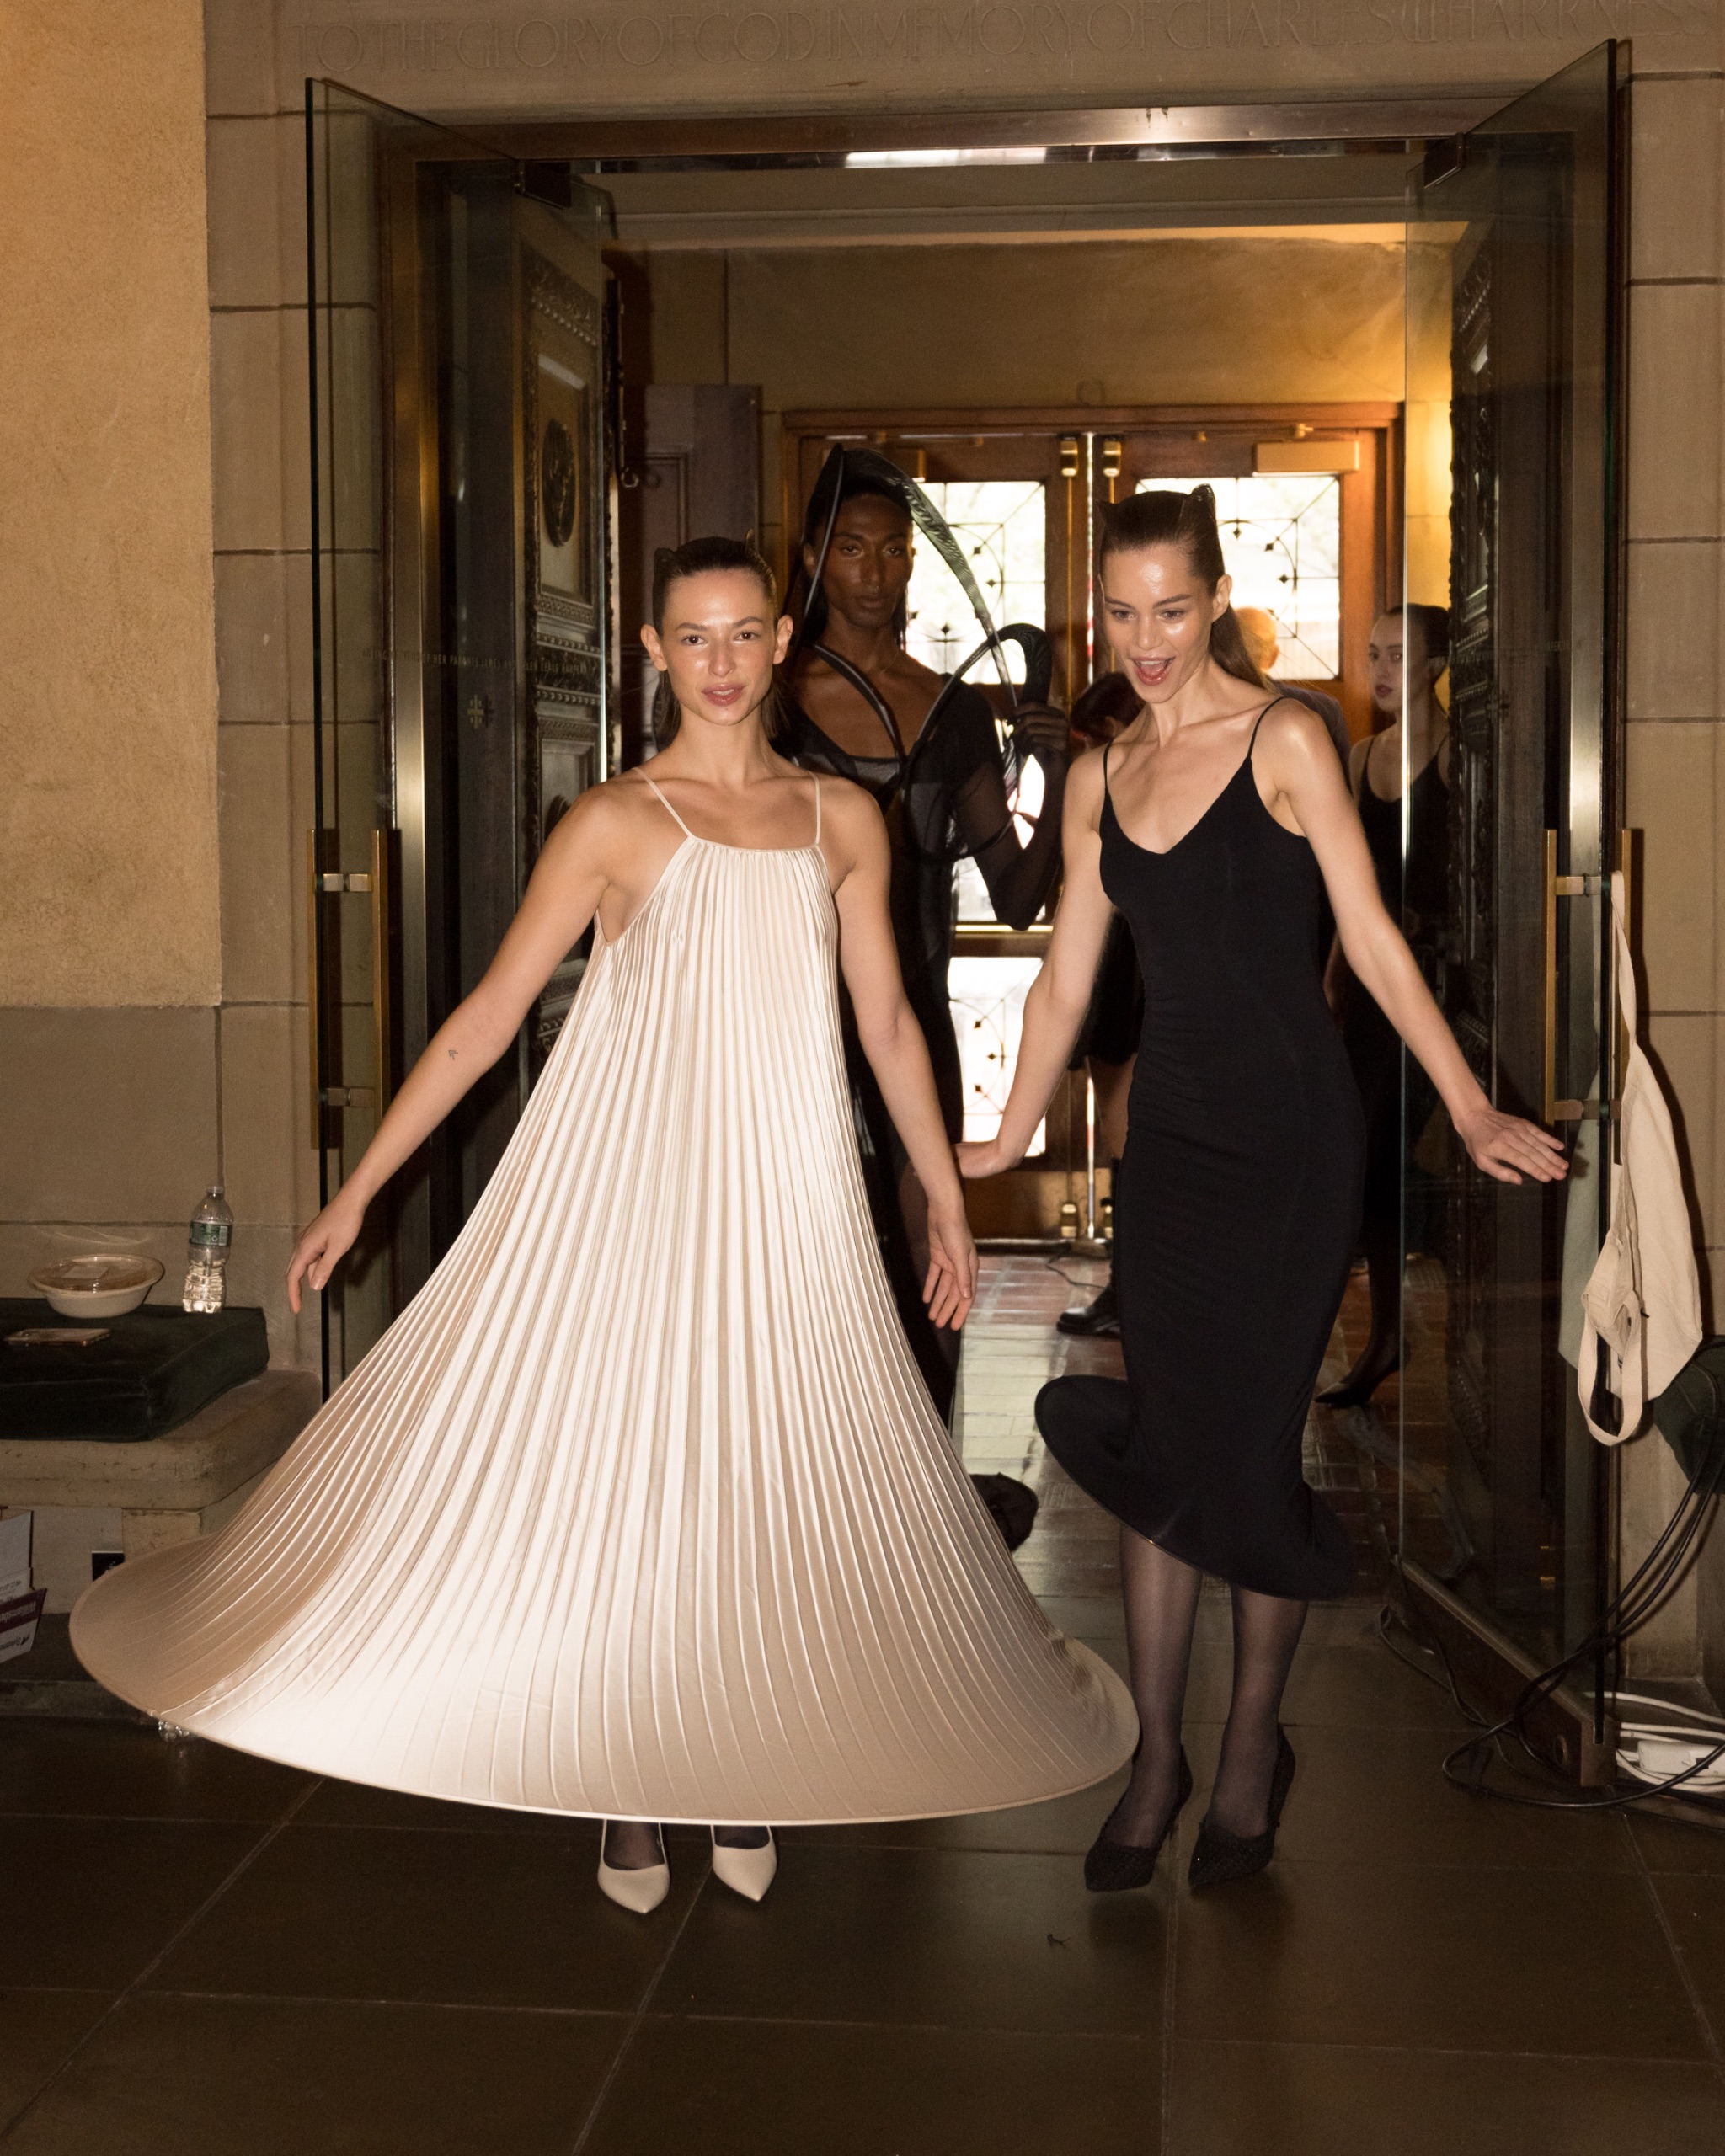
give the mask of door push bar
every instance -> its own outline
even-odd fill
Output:
[[[1585,1101],[1557,1097],[1557,1031],[1558,905],[1564,899],[1600,897],[1605,884],[1599,875],[1557,873],[1558,834],[1553,829],[1544,832],[1543,868],[1543,1118],[1547,1123],[1578,1121],[1600,1107],[1599,1100]],[[1639,833],[1625,828],[1616,835],[1616,868],[1624,874],[1626,911],[1624,929],[1632,945],[1634,931],[1633,906]],[[1613,995],[1613,1009],[1618,1011],[1614,1073],[1620,1077],[1627,1063],[1629,1043],[1621,1015],[1621,1001]],[[1611,1112],[1616,1113],[1619,1090],[1614,1086]]]
[[[325,1111],[369,1110],[380,1118],[391,1097],[391,1049],[393,1033],[390,953],[394,894],[389,831],[374,830],[371,835],[371,871],[339,872],[321,867],[319,831],[307,832],[307,951],[311,1128],[313,1149],[321,1150],[325,1144]],[[369,897],[371,929],[374,1083],[365,1087],[326,1083],[323,1076],[324,1001],[319,963],[319,905],[327,897],[355,895]]]

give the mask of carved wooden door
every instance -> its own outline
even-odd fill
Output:
[[[314,1057],[323,1181],[332,1189],[363,1149],[391,1089],[489,963],[555,819],[612,765],[606,280],[599,248],[609,200],[561,167],[516,163],[451,131],[323,83],[308,90],[318,691],[312,912]],[[339,1377],[418,1288],[459,1230],[500,1155],[581,976],[583,950],[562,963],[512,1052],[482,1081],[375,1209],[368,1246],[342,1273],[326,1360]]]

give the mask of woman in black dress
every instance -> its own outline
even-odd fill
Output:
[[[799,626],[780,688],[779,751],[807,769],[833,773],[864,787],[884,814],[892,849],[891,914],[905,993],[927,1039],[949,1139],[962,1136],[964,1095],[947,984],[955,926],[954,862],[974,857],[999,919],[1019,930],[1033,921],[1057,878],[1068,735],[1064,715],[1039,700],[1020,700],[1012,717],[1017,756],[1034,755],[1044,771],[1044,802],[1024,841],[1008,794],[1014,773],[1002,752],[994,705],[972,684],[950,685],[904,648],[915,536],[910,481],[873,453],[849,449],[831,459],[814,493],[787,608]],[[928,1266],[926,1200],[847,1019],[846,1057],[873,1215],[897,1305],[918,1365],[943,1418],[951,1418],[959,1337],[931,1326],[921,1292]]]
[[[1350,752],[1348,776],[1385,906],[1400,923],[1428,984],[1441,1001],[1442,933],[1449,910],[1448,716],[1436,698],[1435,684],[1448,664],[1448,616],[1438,607],[1415,606],[1390,609],[1375,622],[1369,649],[1373,698],[1381,728]],[[1331,954],[1326,994],[1342,1015],[1343,1039],[1361,1097],[1367,1132],[1361,1232],[1370,1287],[1370,1327],[1365,1348],[1343,1380],[1317,1396],[1327,1406],[1362,1406],[1404,1360],[1401,1289],[1408,1252],[1433,1248],[1440,1190],[1411,1157],[1438,1103],[1429,1078],[1416,1062],[1404,1069],[1397,1033],[1369,993],[1353,980],[1338,942]],[[1404,766],[1407,778],[1405,853],[1403,823]]]
[[[1354,1570],[1346,1534],[1300,1475],[1301,1430],[1354,1247],[1365,1145],[1359,1097],[1322,993],[1320,910],[1327,889],[1351,968],[1428,1070],[1474,1161],[1498,1181],[1557,1180],[1566,1171],[1559,1143],[1529,1123],[1496,1112],[1473,1079],[1382,899],[1344,773],[1320,720],[1262,684],[1233,622],[1210,489],[1140,494],[1105,512],[1097,596],[1108,639],[1145,705],[1135,725],[1074,767],[1065,794],[1064,887],[1049,953],[1027,1001],[1016,1075],[998,1139],[960,1150],[967,1176],[996,1174],[1018,1158],[1065,1064],[1087,1006],[1113,901],[1131,923],[1147,997],[1115,1221],[1126,1380],[1064,1378],[1043,1389],[1037,1417],[1051,1453],[1119,1520],[1132,1682],[1143,1734],[1130,1785],[1086,1860],[1087,1882],[1097,1892],[1143,1884],[1192,1782],[1179,1737],[1186,1672],[1202,1573],[1227,1580],[1233,1593],[1233,1694],[1215,1785],[1192,1862],[1195,1886],[1244,1876],[1268,1863],[1294,1765],[1278,1710],[1309,1599],[1342,1594]]]

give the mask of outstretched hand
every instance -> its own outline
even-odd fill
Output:
[[[928,1222],[930,1262],[922,1296],[934,1326],[961,1329],[974,1302],[977,1286],[978,1262],[975,1244],[960,1202],[952,1211],[931,1209]]]
[[[293,1312],[300,1312],[302,1283],[319,1292],[326,1286],[338,1262],[356,1239],[363,1222],[364,1209],[341,1193],[325,1208],[302,1235],[291,1256],[286,1275],[288,1299]]]
[[[1568,1165],[1563,1141],[1526,1119],[1502,1113],[1484,1105],[1456,1129],[1475,1166],[1498,1181],[1517,1185],[1528,1177],[1544,1183],[1567,1178]]]

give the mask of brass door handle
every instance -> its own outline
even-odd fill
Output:
[[[307,834],[309,1074],[312,1142],[315,1150],[325,1145],[326,1111],[369,1108],[381,1117],[392,1095],[393,1001],[391,993],[390,940],[393,923],[393,883],[390,832],[375,829],[371,835],[371,867],[369,872],[326,871],[321,864],[320,834],[314,829]],[[370,899],[372,935],[374,1083],[368,1086],[348,1086],[324,1080],[323,1054],[323,992],[318,962],[319,900],[339,895],[366,895]]]
[[[1580,1100],[1557,1097],[1557,907],[1560,899],[1585,896],[1588,879],[1583,876],[1557,875],[1557,832],[1548,829],[1544,834],[1543,877],[1543,1071],[1542,1099],[1543,1119],[1546,1123],[1580,1120],[1586,1107]]]
[[[391,1053],[393,1037],[392,974],[390,943],[394,899],[393,863],[389,832],[375,828],[371,835],[371,907],[372,933],[373,984],[374,1078],[377,1113],[380,1120],[393,1096]]]

